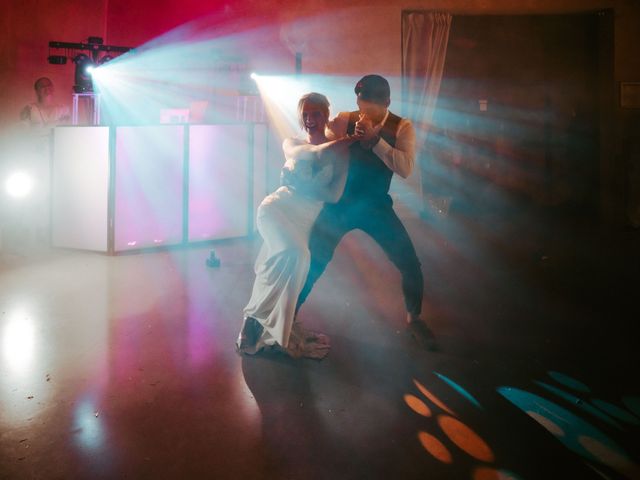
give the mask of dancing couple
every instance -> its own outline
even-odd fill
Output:
[[[299,309],[329,262],[342,237],[352,230],[360,229],[376,241],[401,274],[409,331],[422,348],[434,349],[434,336],[420,317],[423,292],[423,279],[420,262],[406,230],[393,209],[392,199],[388,193],[393,173],[405,178],[412,172],[415,160],[415,132],[411,122],[390,112],[390,87],[386,79],[378,75],[366,75],[355,86],[358,110],[353,112],[342,112],[329,122],[329,101],[323,94],[310,93],[303,96],[298,103],[298,115],[301,127],[306,133],[306,139],[288,138],[283,143],[285,162],[281,174],[281,186],[261,202],[257,214],[257,227],[264,241],[255,264],[256,276],[251,297],[244,311],[243,324],[235,347],[240,353],[254,354],[266,347],[279,350],[294,358],[303,357],[321,359],[327,355],[330,345],[328,336],[306,330],[296,318]]]

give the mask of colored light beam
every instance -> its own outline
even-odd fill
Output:
[[[520,389],[505,386],[497,388],[497,392],[530,416],[546,429],[566,447],[572,451],[588,459],[607,465],[618,472],[631,478],[637,478],[640,473],[640,468],[635,464],[624,450],[605,434],[584,420],[569,411],[542,397]],[[537,419],[541,417],[559,428],[549,428],[546,421],[542,422]]]
[[[620,424],[608,416],[604,413],[578,397],[560,389],[539,381],[533,382],[562,398],[575,405],[582,410],[597,417],[602,420],[611,425],[621,429]]]
[[[159,37],[96,68],[93,75],[95,89],[101,96],[103,122],[123,125],[158,124],[161,110],[178,108],[189,109],[193,102],[209,102],[208,113],[218,122],[227,123],[235,121],[235,111],[225,105],[226,100],[230,102],[238,96],[256,94],[254,82],[249,78],[253,62],[278,66],[282,61],[284,47],[274,40],[277,36],[274,24],[257,25],[255,21],[246,18],[243,26],[238,22],[226,24],[218,17],[210,16],[187,23]],[[258,59],[252,53],[259,49],[261,54]]]
[[[549,371],[548,375],[556,381],[571,389],[586,393],[590,391],[589,387],[583,383],[565,374],[559,372],[553,371]]]
[[[450,386],[459,393],[476,407],[482,409],[481,405],[468,391],[458,384],[452,380],[445,376],[437,372],[433,373]]]

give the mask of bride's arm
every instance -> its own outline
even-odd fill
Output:
[[[333,164],[333,174],[331,179],[328,184],[319,187],[319,195],[322,200],[329,203],[336,203],[342,195],[346,182],[348,170],[348,151],[345,147],[345,152],[335,154],[336,160]]]
[[[328,154],[334,153],[360,139],[355,136],[345,136],[317,145],[313,145],[296,138],[288,138],[284,140],[282,146],[285,158],[293,160],[297,160],[304,159],[326,161],[324,157]]]

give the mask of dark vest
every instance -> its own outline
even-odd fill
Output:
[[[349,147],[350,153],[348,174],[344,192],[339,203],[354,203],[362,201],[368,202],[379,200],[388,201],[388,193],[393,173],[379,157],[371,150],[364,150],[358,141]],[[393,147],[395,147],[397,131],[401,118],[390,112],[380,133],[381,137]],[[350,113],[347,131],[348,135],[354,133],[355,125],[360,113],[356,111]]]

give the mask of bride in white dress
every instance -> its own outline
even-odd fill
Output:
[[[330,141],[326,135],[326,128],[329,118],[329,103],[326,97],[318,93],[310,93],[303,96],[298,103],[298,113],[301,126],[306,133],[306,139],[288,138],[283,143],[285,162],[281,176],[281,186],[262,201],[257,212],[257,227],[264,241],[255,264],[255,280],[251,297],[244,311],[243,323],[236,345],[239,353],[254,354],[266,347],[276,348],[295,358],[306,357],[321,359],[328,353],[329,345],[327,336],[306,331],[300,323],[294,321],[296,302],[307,276],[310,260],[308,245],[310,230],[322,207],[324,202],[336,202],[340,197],[344,188],[348,165],[348,146],[359,138],[355,136],[345,137]]]

